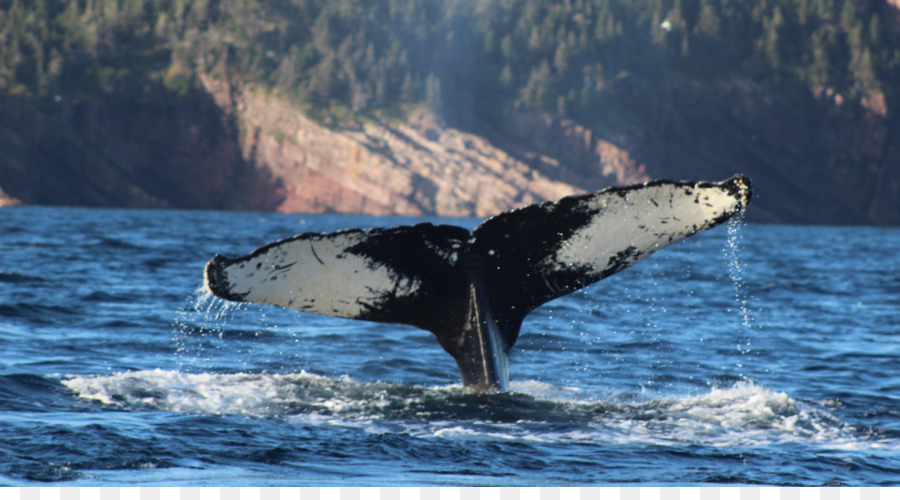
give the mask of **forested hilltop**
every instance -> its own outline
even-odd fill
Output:
[[[7,117],[0,118],[0,144],[7,150],[5,164],[0,164],[0,186],[11,196],[27,191],[7,174],[38,157],[15,149],[29,142],[21,126],[44,130],[49,120],[72,129],[54,140],[75,153],[81,169],[93,161],[115,171],[127,170],[129,154],[112,151],[102,144],[102,128],[124,125],[116,110],[146,119],[152,127],[198,119],[203,147],[233,135],[233,151],[217,152],[233,171],[202,206],[230,207],[219,198],[254,176],[255,190],[285,189],[277,174],[260,182],[257,174],[265,161],[252,159],[259,137],[248,141],[243,101],[251,94],[275,100],[331,130],[380,122],[386,126],[406,121],[410,109],[430,109],[438,125],[412,126],[429,139],[428,131],[455,127],[484,137],[549,178],[587,189],[602,187],[572,182],[592,178],[590,170],[610,169],[610,150],[618,156],[618,181],[641,175],[668,177],[715,174],[720,170],[687,170],[672,160],[719,141],[715,132],[746,130],[746,146],[715,152],[721,169],[741,170],[746,162],[767,162],[772,175],[814,175],[792,164],[820,154],[820,177],[840,171],[836,182],[858,177],[860,204],[888,186],[882,205],[890,207],[900,188],[893,137],[898,137],[895,110],[900,99],[900,17],[896,6],[886,0],[570,0],[553,2],[541,0],[0,0],[0,88]],[[584,142],[587,150],[567,159],[567,143],[522,148],[534,131]],[[793,130],[800,127],[834,126],[789,139],[800,145],[758,144],[770,128]],[[854,217],[827,221],[900,223],[900,212],[883,218],[881,207],[853,207]],[[140,188],[163,206],[184,204],[160,194],[176,174],[167,174]],[[692,137],[664,138],[687,123],[716,130],[695,134],[695,148],[673,145]],[[798,205],[784,218],[763,202],[769,219],[817,221]],[[581,160],[598,165],[570,167],[576,172],[554,178],[550,168]],[[291,134],[256,127],[256,133],[288,143],[299,141]],[[848,129],[863,129],[876,144],[864,143]],[[157,134],[157,143],[172,143],[171,132]],[[752,148],[786,148],[769,156]],[[843,147],[844,153],[800,150]],[[813,191],[821,191],[828,183],[819,178]],[[702,152],[691,161],[709,161]],[[537,126],[521,127],[541,116]],[[733,159],[719,157],[741,149]],[[240,162],[253,164],[242,174]],[[732,127],[730,120],[751,120]]]
[[[745,77],[784,92],[802,92],[821,87],[851,98],[882,95],[892,103],[900,89],[900,38],[892,25],[897,23],[897,10],[883,1],[807,0],[571,0],[551,3],[545,0],[374,0],[361,1],[305,0],[4,0],[0,20],[0,84],[5,91],[50,100],[61,94],[74,99],[92,93],[144,92],[155,80],[182,91],[197,72],[227,75],[262,85],[299,103],[320,106],[339,105],[356,112],[418,100],[472,113],[502,105],[590,122],[590,112],[610,81],[632,74],[651,80],[679,75],[704,80],[726,77]]]

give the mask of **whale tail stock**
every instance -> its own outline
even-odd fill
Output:
[[[516,341],[522,321],[529,312],[540,305],[598,281],[628,267],[669,244],[725,222],[748,205],[752,193],[749,179],[741,174],[719,183],[655,181],[635,186],[618,187],[507,211],[484,221],[472,232],[457,226],[424,224],[366,230],[352,229],[329,233],[306,233],[276,241],[234,260],[217,255],[205,265],[205,284],[212,294],[228,300],[267,304],[336,317],[410,325],[432,332],[442,347],[457,361],[464,385],[479,390],[508,390],[508,353]]]

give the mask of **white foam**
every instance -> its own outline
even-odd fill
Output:
[[[761,446],[779,443],[800,442],[825,444],[830,447],[844,448],[860,442],[854,429],[842,423],[828,413],[816,408],[796,401],[785,394],[764,389],[749,383],[740,383],[729,389],[715,389],[703,395],[681,398],[664,398],[647,403],[635,405],[636,418],[608,422],[611,437],[617,441],[630,440],[635,433],[645,435],[647,440],[658,444],[677,443],[700,443],[715,446]]]
[[[803,443],[829,449],[900,449],[898,441],[869,439],[817,406],[796,401],[786,394],[745,383],[692,396],[631,399],[624,403],[614,398],[592,399],[575,388],[557,387],[537,381],[515,382],[512,389],[530,398],[522,400],[521,419],[516,419],[515,408],[492,408],[490,400],[480,395],[475,401],[458,402],[463,390],[459,385],[430,388],[381,383],[360,383],[345,377],[337,380],[302,372],[294,374],[190,374],[173,371],[154,370],[123,373],[106,376],[70,376],[62,382],[81,397],[111,405],[195,414],[230,414],[265,417],[282,417],[296,423],[353,427],[374,433],[402,433],[423,438],[462,440],[514,440],[544,442],[601,442],[627,444],[683,445],[691,444],[721,447],[751,447],[787,443]],[[497,420],[485,417],[495,412],[505,415]],[[467,406],[478,406],[485,411],[468,412]]]
[[[107,404],[128,407],[144,407],[181,413],[215,414],[272,415],[283,405],[293,401],[294,395],[291,388],[308,380],[314,380],[319,377],[305,373],[281,375],[237,374],[192,374],[158,370],[121,373],[108,376],[76,376],[65,379],[62,383],[83,398],[95,400]]]

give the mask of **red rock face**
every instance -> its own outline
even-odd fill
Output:
[[[8,195],[0,189],[0,206],[14,206],[22,204],[21,200],[12,197]]]
[[[480,137],[446,127],[427,113],[414,114],[409,124],[401,125],[373,122],[328,128],[312,121],[296,110],[248,91],[231,89],[226,96],[234,100],[241,124],[240,147],[245,160],[260,170],[266,171],[284,187],[284,198],[277,208],[281,211],[302,212],[339,212],[412,215],[433,214],[453,216],[490,215],[513,207],[579,192],[579,188],[543,175]],[[225,104],[226,93],[215,94],[216,87],[211,83],[208,88]]]
[[[486,216],[520,206],[621,183],[641,182],[649,179],[627,152],[602,139],[593,139],[590,131],[571,122],[554,122],[542,117],[510,114],[508,122],[519,126],[509,134],[478,135],[449,127],[427,110],[413,113],[404,125],[373,121],[329,128],[314,122],[298,111],[239,86],[233,87],[209,79],[203,82],[221,109],[236,111],[240,125],[240,146],[244,159],[258,170],[268,172],[283,189],[284,197],[277,210],[295,212],[351,212],[375,214],[436,214],[450,216]]]

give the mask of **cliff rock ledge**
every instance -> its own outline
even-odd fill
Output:
[[[719,180],[741,171],[753,178],[756,197],[750,220],[770,222],[900,225],[900,129],[877,97],[854,104],[823,88],[803,104],[786,101],[745,80],[712,84],[619,82],[612,94],[616,97],[591,126],[508,110],[487,123],[472,122],[463,130],[450,125],[424,107],[411,111],[404,120],[380,116],[326,125],[264,92],[241,84],[201,75],[191,94],[174,96],[161,87],[139,101],[115,95],[72,103],[63,96],[52,105],[40,107],[25,98],[0,95],[0,203],[105,206],[195,208],[485,217],[514,207],[614,185],[641,182],[654,178]]]

